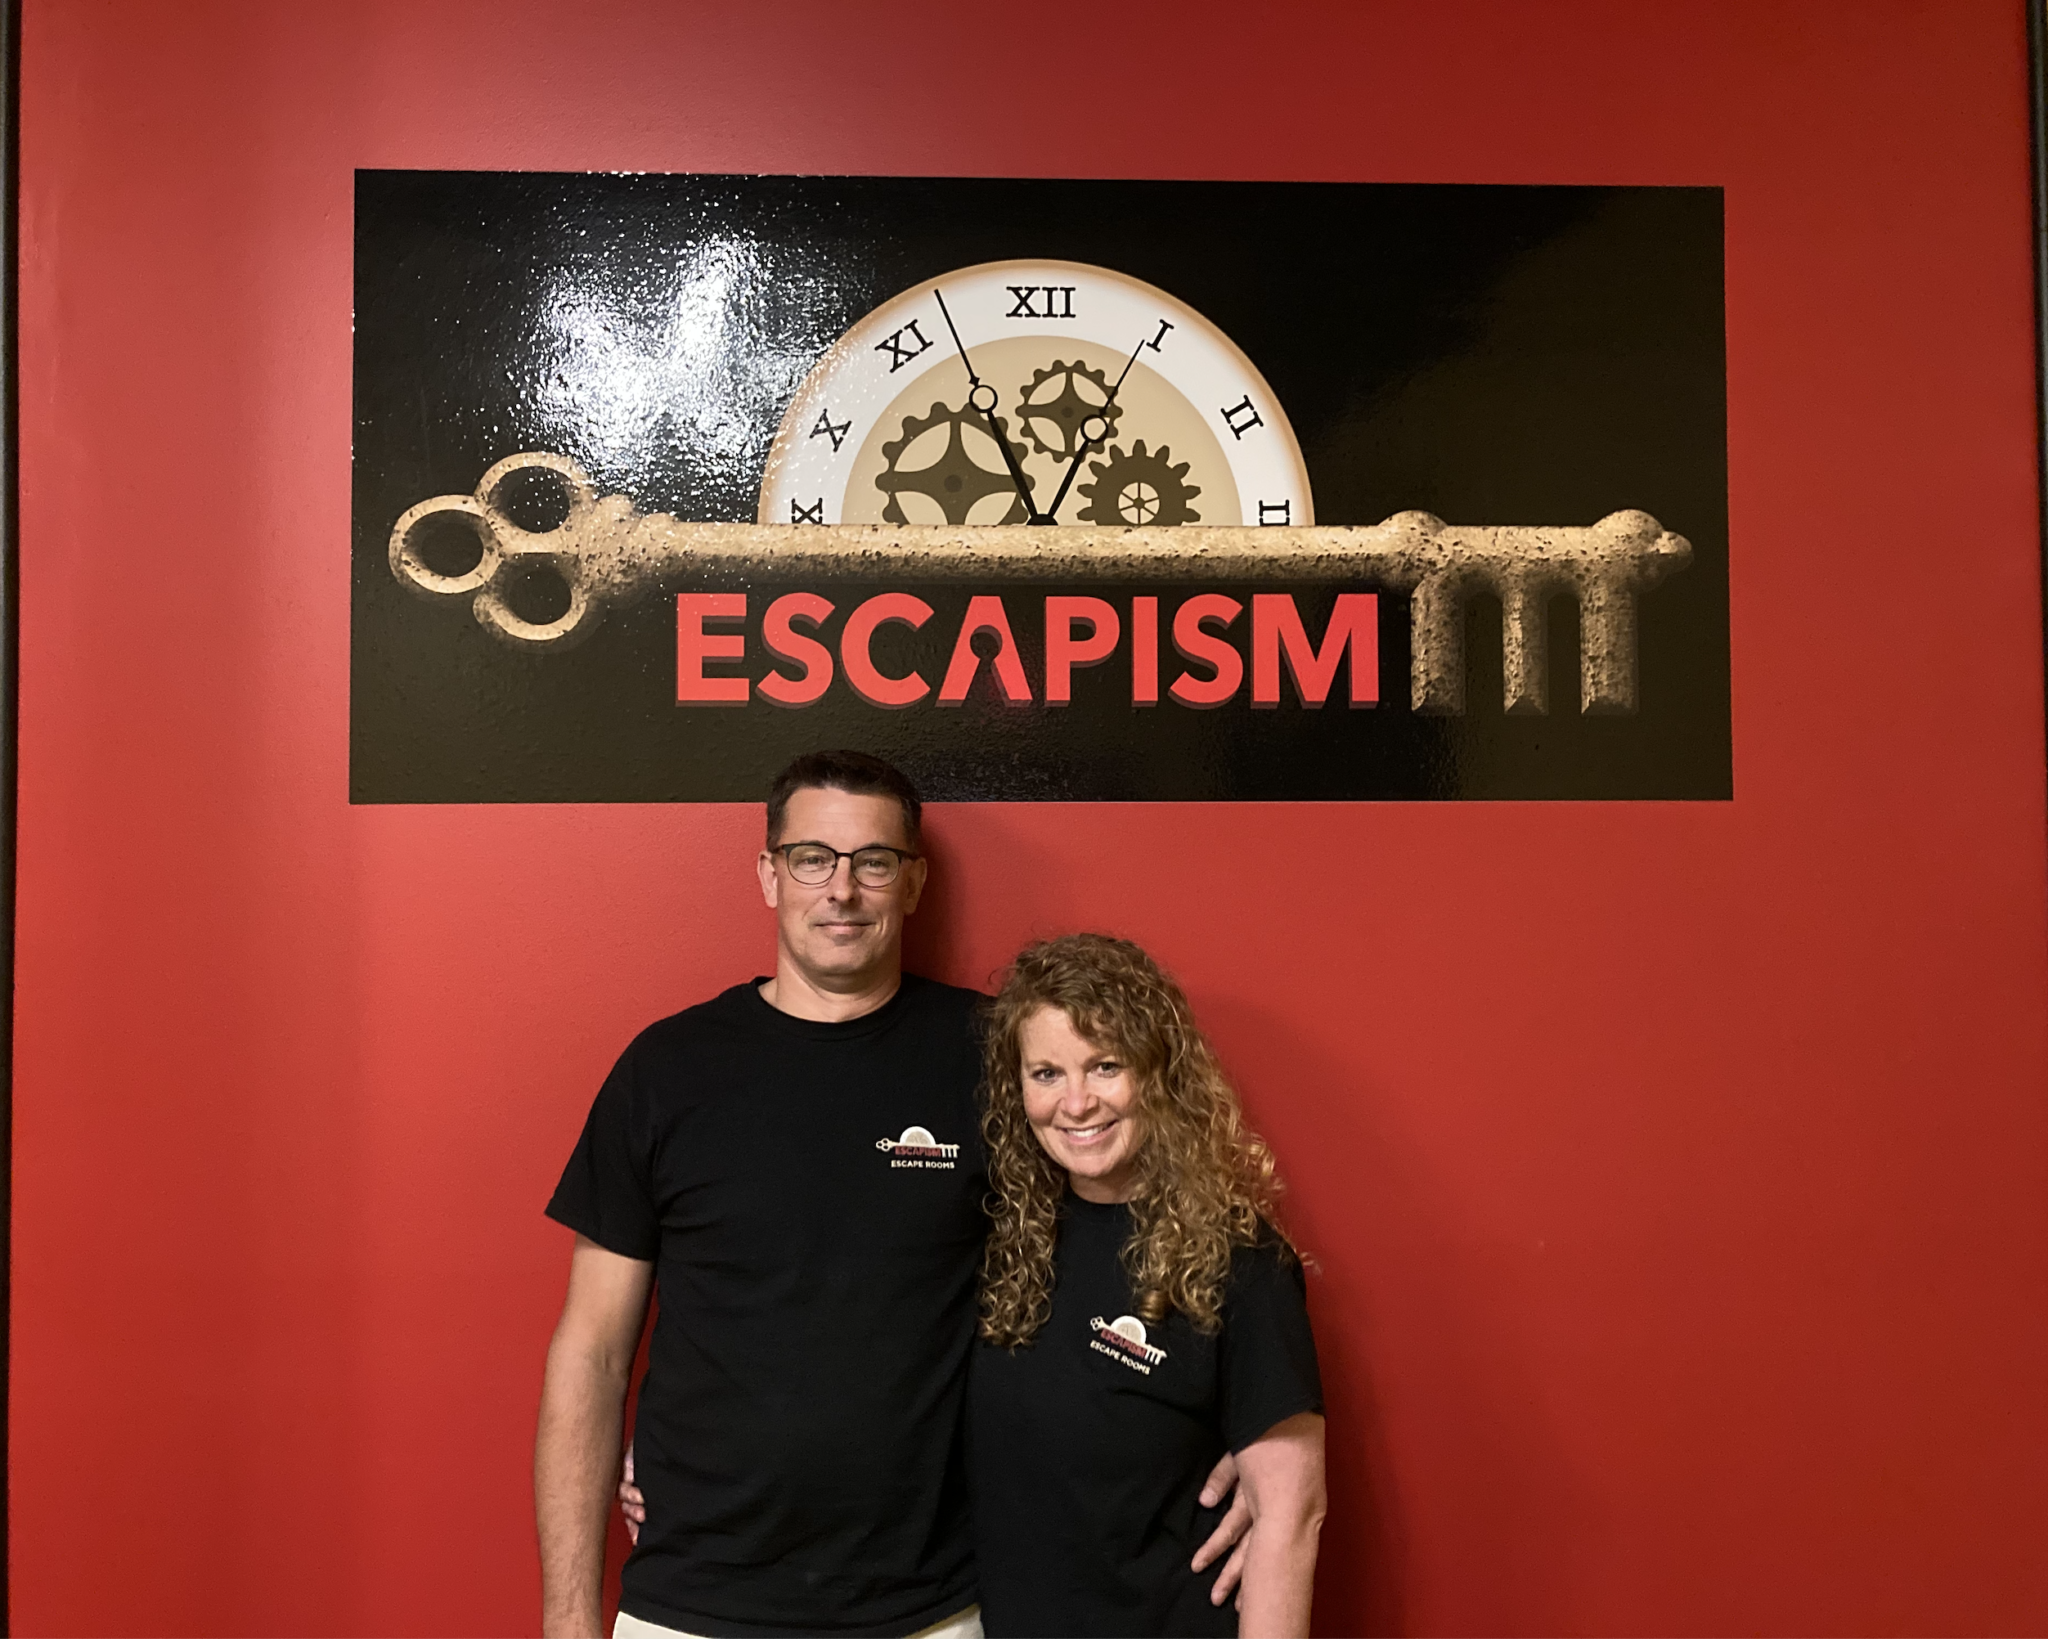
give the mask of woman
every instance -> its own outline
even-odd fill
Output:
[[[1270,1153],[1244,1126],[1236,1099],[1177,985],[1134,943],[1078,934],[1032,946],[1019,956],[992,1008],[985,1046],[985,1140],[995,1197],[969,1398],[969,1454],[984,1628],[989,1635],[1306,1634],[1323,1500],[1322,1401],[1299,1258],[1272,1219],[1275,1174]],[[1220,1516],[1200,1503],[1202,1483],[1224,1450],[1234,1451],[1251,1516],[1236,1611],[1212,1601],[1216,1570],[1196,1574],[1189,1562]]]

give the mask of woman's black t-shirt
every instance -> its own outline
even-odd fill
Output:
[[[1195,1574],[1189,1563],[1222,1514],[1199,1504],[1201,1484],[1226,1450],[1241,1450],[1289,1416],[1323,1408],[1301,1264],[1278,1242],[1236,1252],[1219,1333],[1204,1335],[1177,1311],[1153,1327],[1141,1323],[1120,1255],[1133,1227],[1129,1208],[1067,1198],[1057,1246],[1051,1317],[1030,1344],[1014,1349],[978,1343],[970,1374],[968,1456],[984,1629],[990,1636],[1235,1635],[1236,1612],[1209,1604],[1218,1565]]]

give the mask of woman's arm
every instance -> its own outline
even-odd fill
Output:
[[[1300,1413],[1281,1422],[1238,1454],[1241,1488],[1252,1515],[1239,1598],[1239,1639],[1297,1639],[1308,1634],[1319,1533],[1325,1512],[1324,1418],[1314,1413]]]

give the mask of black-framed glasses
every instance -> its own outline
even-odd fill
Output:
[[[823,885],[832,879],[842,858],[850,861],[853,880],[863,887],[878,888],[892,884],[900,874],[904,862],[921,857],[916,853],[875,844],[852,852],[839,851],[817,842],[798,842],[781,845],[769,851],[782,855],[791,879],[803,885]]]

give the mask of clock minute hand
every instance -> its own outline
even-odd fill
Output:
[[[941,291],[935,287],[934,294],[970,382],[968,404],[982,414],[1011,474],[1018,496],[1026,511],[1028,523],[1038,524],[1048,521],[1037,512],[1029,493],[1029,482],[997,421],[994,412],[1000,398],[995,389],[982,381],[976,372],[961,341]],[[984,393],[988,395],[985,404],[980,396]]]
[[[1117,395],[1135,363],[1138,355],[1149,343],[1141,340],[1130,356],[1101,408],[1083,419],[1077,431],[1080,441],[1054,498],[1041,519],[1033,520],[1052,524],[1077,474],[1082,460],[1091,448],[1106,441],[1110,428],[1106,412],[1115,404]],[[1102,421],[1102,432],[1097,438],[1086,435],[1089,422],[1098,419]]]

